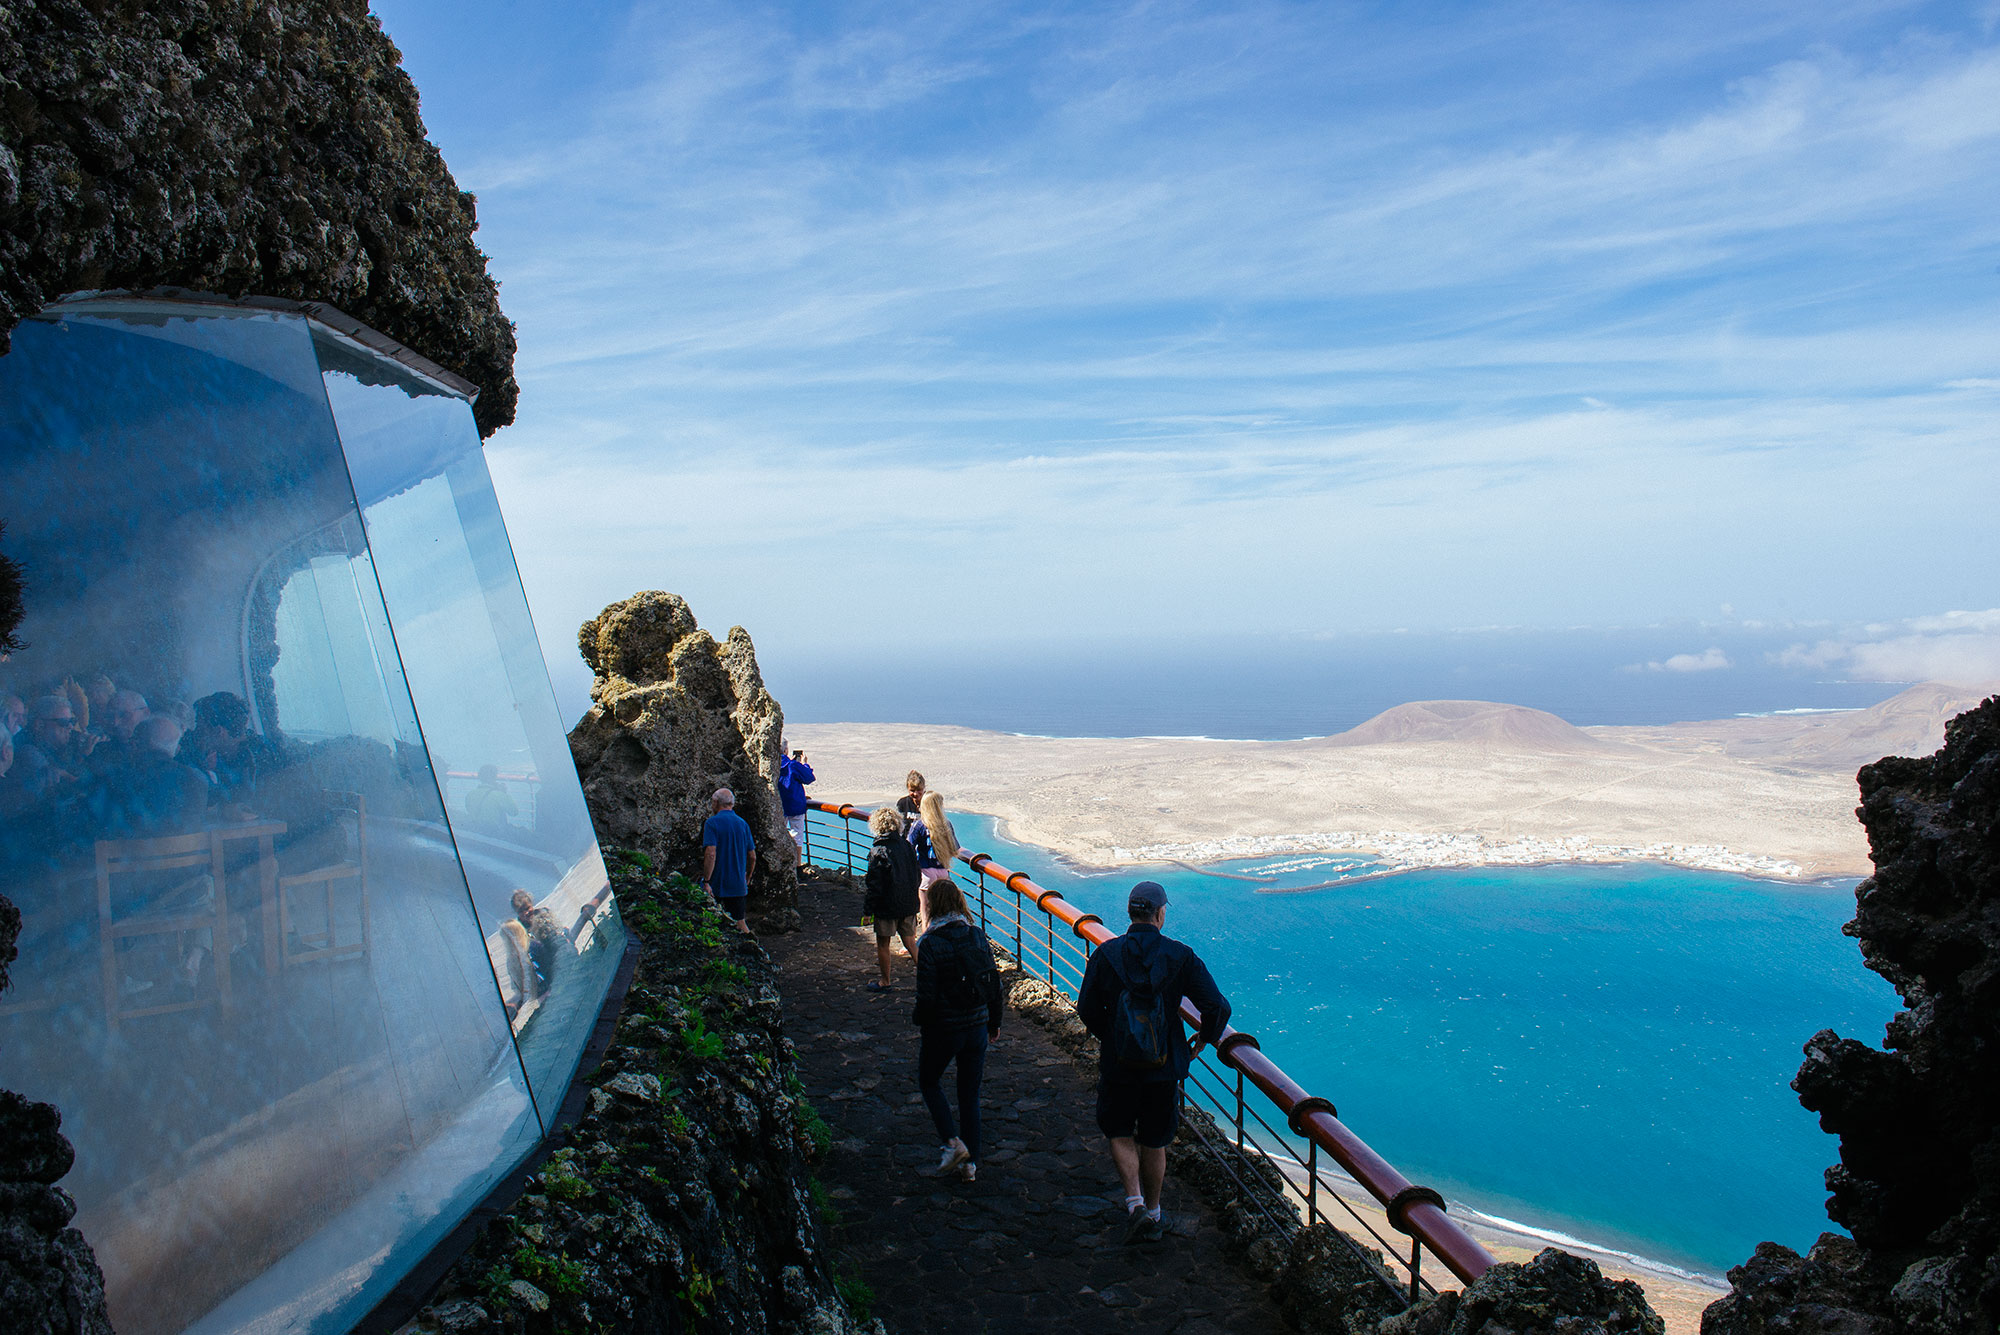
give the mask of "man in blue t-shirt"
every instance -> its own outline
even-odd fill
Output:
[[[712,811],[703,826],[703,865],[702,882],[741,931],[748,933],[747,912],[748,884],[757,857],[749,825],[734,810],[735,798],[731,789],[717,788],[712,797]]]

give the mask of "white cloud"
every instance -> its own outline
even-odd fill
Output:
[[[1935,681],[1958,686],[1979,686],[2000,681],[2000,609],[1981,611],[1957,611],[1862,628],[1860,635],[1795,645],[1770,656],[1776,665],[1818,671],[1835,670],[1855,680],[1890,682]]]
[[[1634,665],[1631,670],[1643,670],[1652,672],[1693,673],[1716,671],[1733,667],[1733,663],[1724,651],[1718,647],[1711,647],[1700,653],[1680,653],[1663,660],[1650,661],[1642,665]]]

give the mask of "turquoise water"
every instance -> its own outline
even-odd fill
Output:
[[[1346,1123],[1407,1175],[1483,1212],[1713,1275],[1742,1260],[1765,1238],[1802,1250],[1826,1229],[1822,1173],[1838,1150],[1788,1088],[1807,1038],[1824,1027],[1877,1044],[1898,1000],[1839,929],[1853,911],[1852,882],[1798,886],[1653,865],[1417,871],[1299,894],[1261,894],[1253,884],[1171,867],[1144,872],[1170,890],[1168,933],[1197,945],[1235,1008],[1235,1022],[1309,1090],[1332,1098]],[[1123,919],[1123,893],[1141,873],[1080,874],[1046,851],[999,838],[989,817],[959,818],[961,840],[1113,923]],[[1352,860],[1268,858],[1220,865],[1215,870],[1263,876],[1277,864],[1313,862],[1268,876],[1275,885],[1325,882]]]

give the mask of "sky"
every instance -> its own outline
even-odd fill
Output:
[[[747,626],[774,681],[823,657],[864,664],[952,634],[1016,647],[1547,627],[1688,626],[1684,645],[1648,661],[1660,677],[1732,670],[1714,626],[1766,627],[1800,670],[2000,677],[2000,261],[2000,3],[1454,4],[755,4],[374,0],[421,91],[426,127],[480,210],[479,236],[520,337],[521,414],[487,451],[560,695],[577,698],[576,624],[641,587],[680,592],[714,631]]]

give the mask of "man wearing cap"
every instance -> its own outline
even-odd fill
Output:
[[[1126,1193],[1127,1242],[1155,1241],[1165,1234],[1160,1204],[1167,1150],[1177,1128],[1181,1089],[1195,1051],[1219,1038],[1232,1012],[1204,964],[1190,947],[1161,933],[1168,896],[1160,883],[1142,880],[1128,894],[1129,931],[1093,952],[1079,992],[1078,1015],[1100,1045],[1100,1076],[1096,1114],[1099,1127],[1110,1140],[1113,1160]],[[1129,1031],[1163,1006],[1165,1016],[1163,1059],[1154,1064],[1135,1059]],[[1202,1027],[1191,1045],[1178,1013],[1184,996],[1201,1012]]]

